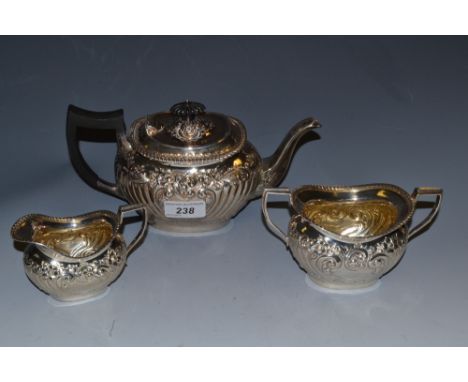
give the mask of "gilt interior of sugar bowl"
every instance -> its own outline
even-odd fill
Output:
[[[344,238],[355,239],[381,236],[392,230],[405,219],[411,211],[411,205],[397,192],[385,188],[367,189],[352,188],[342,191],[336,190],[332,191],[312,189],[301,191],[296,196],[302,215],[315,225],[326,231]]]

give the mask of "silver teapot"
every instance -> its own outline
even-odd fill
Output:
[[[188,233],[212,231],[224,227],[251,199],[260,197],[265,187],[276,187],[285,176],[298,141],[308,132],[321,125],[315,118],[303,119],[292,128],[272,156],[262,159],[256,149],[247,139],[245,126],[238,119],[218,113],[207,112],[204,105],[195,102],[185,101],[172,106],[169,111],[152,114],[136,119],[132,124],[127,136],[122,110],[110,112],[92,112],[70,105],[67,118],[67,143],[72,164],[77,172],[87,184],[96,189],[127,201],[132,204],[142,204],[146,206],[151,226],[166,231]],[[116,141],[118,146],[115,164],[115,183],[106,181],[98,177],[85,161],[79,148],[79,141],[90,139],[89,128],[98,134],[93,137],[99,141]]]

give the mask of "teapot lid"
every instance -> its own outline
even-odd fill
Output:
[[[203,104],[187,100],[173,105],[168,112],[157,113],[140,118],[133,122],[129,138],[136,151],[147,158],[158,161],[166,165],[179,167],[202,166],[213,164],[224,160],[239,152],[246,142],[246,133],[245,128],[239,120],[219,113],[207,112]]]

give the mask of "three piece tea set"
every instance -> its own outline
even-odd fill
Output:
[[[347,291],[368,289],[396,265],[404,254],[408,241],[430,225],[439,211],[442,199],[442,189],[424,187],[416,188],[411,195],[399,187],[389,184],[372,184],[356,186],[336,186],[306,185],[295,189],[276,188],[285,175],[296,147],[303,136],[320,125],[316,119],[308,118],[299,122],[291,129],[272,156],[263,159],[248,140],[245,127],[237,118],[206,111],[205,106],[197,102],[185,101],[172,106],[170,110],[141,117],[133,122],[127,136],[122,110],[107,112],[92,112],[70,105],[67,117],[67,143],[72,164],[79,175],[89,186],[128,202],[116,212],[96,211],[73,217],[52,217],[32,213],[21,218],[12,226],[11,235],[15,241],[25,243],[24,258],[25,272],[33,284],[56,300],[72,302],[85,300],[102,294],[124,269],[128,255],[144,240],[148,225],[169,233],[191,234],[216,231],[225,226],[252,199],[262,196],[262,210],[267,227],[286,244],[299,265],[314,284],[325,289]],[[79,143],[84,140],[103,142],[117,142],[117,155],[115,161],[115,183],[101,179],[89,166],[81,153]],[[268,206],[269,195],[281,195],[287,198],[292,213],[287,232],[283,232],[270,218]],[[141,228],[131,243],[127,245],[123,236],[124,214],[137,212],[142,220]],[[413,214],[421,195],[432,195],[435,199],[428,216],[411,228]]]

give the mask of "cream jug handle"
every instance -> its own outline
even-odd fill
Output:
[[[123,199],[119,194],[116,184],[101,179],[90,167],[85,160],[79,148],[79,141],[84,140],[96,142],[117,142],[117,134],[125,134],[125,126],[122,109],[109,112],[97,112],[85,110],[69,104],[67,115],[67,121],[66,134],[68,149],[71,161],[74,168],[78,174],[87,184],[93,188],[119,198]],[[91,138],[90,131],[94,133]]]
[[[123,222],[124,214],[135,211],[141,211],[142,217],[142,225],[139,231],[131,243],[127,247],[127,251],[129,255],[141,242],[143,240],[147,230],[148,222],[148,216],[146,208],[142,205],[125,205],[119,207],[118,212],[119,226],[122,226]]]
[[[416,204],[417,200],[420,195],[435,195],[436,199],[429,215],[418,224],[410,229],[408,236],[408,241],[412,239],[416,235],[425,229],[429,225],[431,224],[439,211],[442,202],[443,190],[439,188],[425,187],[418,187],[413,191],[412,195],[413,203]]]
[[[263,190],[262,203],[262,211],[265,218],[265,221],[270,230],[284,242],[288,247],[289,243],[288,237],[278,226],[273,223],[269,215],[267,204],[268,204],[268,199],[269,195],[288,195],[288,203],[291,204],[291,190],[287,188],[267,188]]]

